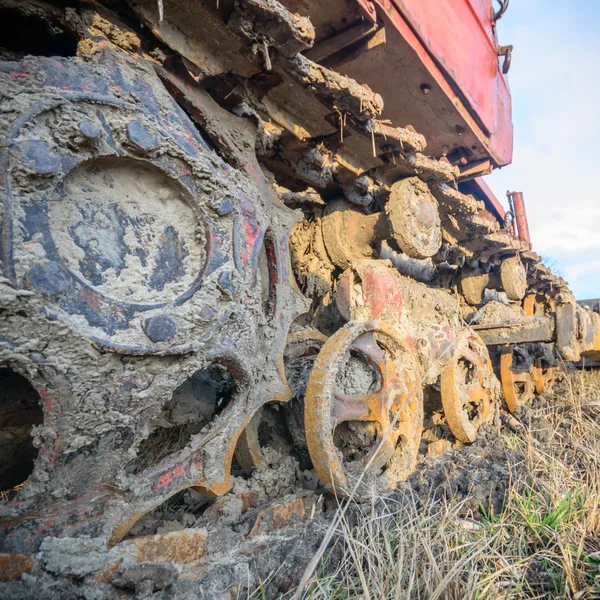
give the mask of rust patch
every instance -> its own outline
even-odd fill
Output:
[[[31,573],[35,564],[35,555],[14,553],[0,553],[0,582],[6,582],[20,579],[24,573]]]
[[[521,405],[529,402],[533,399],[535,390],[534,381],[532,375],[529,371],[523,372],[519,372],[513,369],[513,350],[511,346],[507,346],[502,349],[500,367],[502,388],[506,404],[510,412],[514,413],[517,407]]]
[[[443,407],[448,424],[455,438],[463,443],[472,443],[476,438],[480,425],[492,421],[495,409],[494,400],[496,393],[496,381],[487,349],[483,341],[476,333],[465,330],[459,338],[451,361],[442,372],[440,385]]]
[[[254,525],[247,537],[252,538],[268,533],[273,530],[279,530],[301,522],[306,522],[311,516],[312,508],[315,504],[314,498],[310,497],[308,498],[297,498],[289,502],[276,504],[268,507],[259,511]]]
[[[129,543],[135,545],[137,553],[136,559],[138,563],[158,563],[165,562],[169,563],[188,564],[201,558],[206,554],[207,542],[206,534],[195,531],[177,531],[159,535],[138,538]]]
[[[119,571],[123,559],[119,559],[110,565],[101,570],[95,577],[94,580],[96,583],[103,584],[107,584],[111,583],[112,579]]]

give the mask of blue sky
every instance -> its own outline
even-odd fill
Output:
[[[545,262],[566,279],[578,299],[600,297],[600,0],[511,0],[508,11],[498,24],[498,36],[500,45],[514,44],[513,59],[509,79],[513,100],[514,152],[512,164],[491,174],[486,180],[500,201],[506,204],[507,189],[523,192],[534,249],[545,258]]]

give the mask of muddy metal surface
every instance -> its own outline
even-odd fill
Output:
[[[304,305],[290,281],[285,250],[293,213],[262,194],[248,176],[230,167],[211,151],[151,71],[107,52],[91,64],[75,59],[33,59],[4,64],[3,117],[13,142],[2,154],[8,169],[6,197],[4,258],[6,277],[3,282],[3,363],[26,376],[43,399],[46,419],[34,434],[41,451],[19,506],[36,501],[36,513],[48,519],[44,528],[66,527],[76,533],[99,534],[101,529],[119,539],[118,526],[135,521],[146,501],[153,502],[189,485],[227,489],[228,466],[240,432],[260,404],[285,397],[287,386],[278,370],[278,357],[288,324]],[[161,422],[163,405],[185,382],[191,382],[192,403],[187,412],[206,412],[219,436],[205,434],[174,459],[155,465],[140,476],[124,474],[122,467],[133,460],[140,442]],[[201,407],[210,400],[194,376],[211,365],[235,380],[236,386],[215,406]],[[267,230],[273,255],[279,260],[277,272],[262,274],[258,265]],[[26,523],[20,533],[12,526],[5,545],[23,549],[29,544]],[[96,525],[89,499],[93,498],[95,512],[101,502],[103,525]]]
[[[496,453],[494,432],[505,406],[514,412],[551,385],[559,358],[575,362],[585,353],[600,352],[600,315],[576,305],[565,282],[545,268],[529,246],[487,213],[482,202],[457,190],[460,169],[446,158],[425,155],[426,140],[409,126],[397,127],[384,118],[384,100],[377,92],[306,57],[316,35],[308,16],[292,13],[276,0],[234,2],[143,1],[64,4],[1,0],[5,41],[0,41],[1,276],[0,281],[0,447],[8,463],[0,469],[0,563],[7,596],[112,598],[125,594],[214,598],[246,592],[275,569],[269,595],[291,590],[319,542],[337,498],[357,494],[361,502],[373,488],[384,495],[401,483],[420,492],[451,467],[435,458],[457,441],[474,444],[456,460],[473,465],[459,489],[468,489],[481,464],[481,482],[493,481],[500,503],[505,471],[487,466],[486,452]],[[37,34],[25,40],[10,32],[19,28]]]

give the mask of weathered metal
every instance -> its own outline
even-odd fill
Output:
[[[441,373],[440,386],[442,403],[445,417],[452,433],[460,442],[471,443],[475,441],[479,428],[484,424],[492,421],[496,410],[496,401],[499,394],[499,387],[494,374],[487,347],[476,333],[466,330],[458,337],[451,361]]]
[[[514,352],[512,346],[503,346],[500,358],[500,371],[502,388],[506,404],[510,412],[514,413],[519,406],[531,402],[534,396],[535,390],[535,385],[533,375],[530,368],[526,366],[524,370],[516,365],[514,359]]]
[[[259,428],[262,416],[262,407],[254,415],[240,435],[238,439],[235,451],[235,457],[239,465],[244,471],[249,472],[255,469],[263,463],[263,457],[259,439]]]
[[[431,193],[427,185],[414,176],[395,183],[391,186],[389,199],[385,207],[385,211],[390,228],[391,238],[395,240],[402,251],[411,258],[422,259],[431,257],[437,253],[442,243],[442,235],[437,201]]]
[[[386,116],[396,122],[409,123],[426,135],[433,154],[439,156],[465,147],[473,161],[489,158],[497,165],[508,164],[512,154],[511,102],[506,77],[501,71],[494,25],[491,20],[492,0],[466,0],[440,5],[435,1],[419,2],[415,0],[338,1],[329,3],[326,10],[317,2],[287,0],[283,3],[293,10],[314,16],[317,43],[322,43],[329,36],[341,33],[363,17],[372,22],[379,19],[385,28],[387,43],[356,55],[352,61],[343,63],[340,68],[346,75],[367,83],[387,98]],[[354,6],[364,9],[360,16],[355,15]],[[422,100],[418,104],[413,100],[418,97]],[[462,44],[456,44],[456,39],[462,39]]]
[[[305,400],[305,423],[307,444],[313,464],[322,482],[337,495],[343,497],[351,495],[359,485],[358,478],[364,469],[366,481],[374,480],[382,490],[391,490],[398,481],[407,477],[416,464],[423,418],[422,387],[416,362],[408,340],[403,338],[402,334],[382,321],[369,321],[361,323],[351,323],[341,329],[326,342],[316,360],[307,386]],[[334,433],[338,427],[349,422],[375,423],[374,439],[358,470],[348,470],[335,445]],[[339,385],[351,355],[357,355],[377,373],[376,390],[368,393],[346,393]]]
[[[536,394],[540,395],[549,392],[556,378],[558,370],[558,367],[549,365],[541,358],[537,358],[532,369],[532,373]]]
[[[555,338],[555,324],[553,319],[549,317],[528,317],[515,322],[507,321],[472,326],[478,333],[488,346],[508,344],[533,343],[536,342],[552,342]]]
[[[73,57],[28,56],[0,62],[3,108],[0,114],[0,194],[2,198],[0,364],[30,381],[39,409],[34,419],[3,420],[15,402],[0,405],[0,443],[17,430],[19,443],[28,440],[34,423],[39,456],[26,456],[33,473],[0,509],[0,546],[10,554],[0,556],[13,578],[34,568],[32,557],[45,537],[95,538],[106,555],[183,563],[203,559],[208,540],[198,532],[119,543],[139,518],[186,487],[213,496],[229,491],[234,452],[243,471],[264,465],[258,432],[265,403],[284,403],[280,424],[305,460],[307,447],[321,481],[342,496],[350,493],[361,475],[387,491],[415,467],[423,417],[423,388],[440,382],[445,418],[457,440],[468,444],[494,412],[497,385],[488,352],[499,352],[503,392],[510,410],[548,388],[554,375],[553,340],[563,360],[600,356],[600,314],[576,306],[564,280],[553,275],[530,250],[524,210],[515,210],[521,239],[504,226],[504,210],[477,176],[511,159],[510,105],[488,0],[459,0],[441,5],[433,0],[237,1],[129,0],[128,19],[138,15],[145,26],[133,31],[120,21],[118,3],[45,6],[38,2],[1,0],[15,10],[43,17],[74,38]],[[306,498],[259,510],[249,538],[306,518],[314,506]],[[179,433],[182,444],[151,455],[152,442],[166,431]],[[236,495],[243,512],[256,505],[255,490]],[[108,582],[120,565],[109,562],[97,581]],[[225,513],[222,499],[206,512],[216,519]],[[294,273],[287,254],[293,224]],[[3,458],[24,454],[14,441]],[[537,342],[531,354],[513,344]],[[20,57],[0,41],[3,57]],[[0,482],[5,488],[14,481],[1,472]]]
[[[490,271],[486,272],[479,268],[464,267],[460,273],[461,290],[467,302],[473,305],[481,305],[485,288],[505,291],[508,300],[519,301],[525,297],[528,287],[526,270],[519,256],[515,255],[504,259],[501,263],[499,271]]]
[[[500,266],[500,279],[501,287],[506,293],[509,300],[519,301],[524,298],[528,288],[527,275],[525,268],[519,256],[516,255],[503,260]]]
[[[292,399],[286,407],[285,414],[287,425],[295,445],[304,451],[307,447],[305,429],[305,412],[304,401],[307,380],[318,354],[328,338],[316,330],[310,329],[290,332],[285,352],[286,368],[286,373],[292,393]]]
[[[522,192],[507,192],[507,196],[511,199],[513,204],[517,226],[518,238],[525,242],[531,243],[531,241],[523,196]]]
[[[2,547],[35,550],[46,535],[105,535],[115,544],[143,514],[181,489],[191,486],[213,495],[226,492],[230,484],[230,466],[238,437],[264,402],[288,400],[290,395],[283,370],[283,351],[289,322],[307,306],[294,287],[287,251],[288,237],[294,218],[273,196],[252,159],[245,160],[249,176],[242,186],[231,179],[232,169],[214,153],[147,67],[107,48],[101,48],[92,69],[84,63],[55,58],[32,58],[21,63],[1,63],[0,73],[14,93],[42,77],[45,86],[29,94],[29,105],[14,113],[0,152],[8,167],[3,193],[3,273],[14,289],[25,291],[32,307],[21,313],[25,323],[3,333],[2,350],[7,365],[25,373],[43,400],[45,435],[32,479],[42,482],[38,492],[10,508],[11,517],[1,522]],[[235,380],[235,391],[227,409],[214,420],[206,435],[191,437],[188,446],[132,476],[124,470],[162,405],[184,380],[209,364],[218,365]],[[31,346],[32,357],[16,363],[11,357],[22,342],[20,330],[37,322],[39,347]],[[179,357],[180,370],[175,377],[159,366],[169,356]],[[264,248],[269,259],[268,280],[260,282],[258,263]],[[42,491],[58,480],[68,494],[50,497]],[[59,124],[75,111],[79,125],[70,131]],[[255,368],[268,383],[268,392],[253,384]],[[98,422],[98,433],[80,433],[84,421]],[[259,329],[236,328],[235,322],[260,323]],[[102,413],[86,398],[104,398]],[[44,358],[43,348],[55,344],[54,358]],[[125,368],[130,357],[138,357],[135,371]],[[251,310],[263,315],[257,321],[246,316]],[[141,393],[149,410],[138,410]],[[212,181],[213,193],[206,194],[205,180]],[[75,466],[85,457],[83,471]],[[64,348],[56,340],[71,340]]]
[[[374,245],[385,240],[393,240],[400,250],[410,257],[419,259],[428,258],[436,254],[441,245],[442,237],[437,203],[426,184],[414,176],[391,185],[389,198],[385,206],[385,211],[367,215],[343,201],[331,202],[322,220],[323,238],[330,258],[337,266],[348,268],[354,261],[372,257],[376,252]]]

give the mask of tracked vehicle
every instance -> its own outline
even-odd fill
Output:
[[[442,440],[442,424],[452,440],[468,445],[499,410],[514,411],[550,386],[560,364],[600,356],[600,314],[576,304],[566,282],[546,268],[531,248],[522,194],[509,194],[513,208],[507,214],[480,177],[511,161],[512,131],[507,80],[512,48],[497,45],[496,24],[509,3],[486,0],[329,0],[151,0],[67,2],[1,0],[0,79],[0,154],[2,193],[0,362],[1,550],[7,565],[37,552],[45,538],[95,538],[115,547],[141,517],[185,488],[216,497],[230,490],[232,472],[249,472],[262,462],[269,411],[277,413],[279,433],[318,476],[321,486],[342,497],[392,489],[414,469],[419,453]]]

